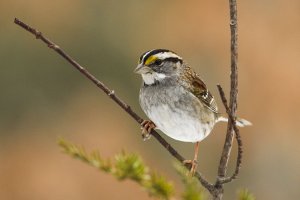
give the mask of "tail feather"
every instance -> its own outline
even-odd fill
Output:
[[[249,121],[241,118],[237,118],[236,123],[236,125],[240,127],[250,126],[253,124]],[[228,118],[226,118],[222,116],[218,118],[217,122],[221,121],[224,122],[228,122]]]

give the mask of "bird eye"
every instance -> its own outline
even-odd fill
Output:
[[[162,64],[162,60],[158,59],[153,63],[156,65],[161,65]]]

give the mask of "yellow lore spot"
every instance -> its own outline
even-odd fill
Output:
[[[154,55],[150,56],[145,62],[145,65],[148,65],[156,61],[157,59],[158,58]]]

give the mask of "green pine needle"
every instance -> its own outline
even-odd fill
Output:
[[[124,151],[120,154],[116,155],[115,160],[116,161],[114,174],[118,179],[122,180],[127,178],[133,180],[137,182],[140,182],[146,179],[148,171],[143,162],[139,156],[135,154],[126,154]]]
[[[152,196],[158,197],[162,199],[170,199],[174,192],[174,189],[172,183],[168,182],[164,177],[156,173],[152,173],[151,176],[151,178],[149,182],[145,184],[145,186],[148,190],[149,194]]]
[[[120,154],[116,155],[112,162],[110,159],[103,159],[98,151],[94,151],[88,154],[83,147],[80,147],[64,140],[61,137],[58,141],[59,146],[63,149],[65,153],[90,165],[102,171],[113,175],[119,180],[124,180],[128,179],[133,181],[137,183],[141,186],[147,191],[150,196],[155,197],[160,199],[169,200],[174,194],[174,188],[172,183],[166,180],[166,178],[150,170],[144,163],[140,157],[136,154],[130,154],[123,151]],[[193,177],[189,176],[189,172],[182,164],[177,162],[174,166],[177,172],[180,176],[184,185],[184,190],[181,196],[183,200],[203,200],[207,198],[204,192],[197,179]],[[240,190],[238,194],[238,200],[255,200],[254,196],[246,190]]]
[[[180,176],[185,187],[184,191],[182,195],[182,199],[185,200],[203,200],[205,199],[205,195],[199,184],[198,180],[194,177],[189,176],[189,172],[181,163],[175,162],[174,166],[177,172]]]
[[[128,179],[132,180],[136,182],[140,185],[147,191],[149,195],[156,197],[160,199],[165,199],[167,200],[171,198],[174,192],[173,185],[169,182],[162,176],[150,171],[145,165],[140,157],[136,154],[128,154],[124,151],[116,156],[113,162],[108,159],[103,159],[97,150],[90,153],[87,153],[83,147],[80,147],[64,140],[61,137],[58,141],[59,146],[61,146],[65,153],[90,165],[100,170],[113,175],[119,180],[124,180]]]
[[[238,200],[255,200],[255,199],[254,195],[250,193],[247,189],[243,189],[239,191],[238,194]]]

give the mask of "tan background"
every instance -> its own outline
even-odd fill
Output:
[[[35,0],[19,1],[0,0],[0,190],[0,199],[10,200],[21,199],[25,200],[102,199],[149,199],[146,193],[135,184],[127,181],[121,182],[61,153],[55,141],[60,136],[84,146],[89,150],[98,149],[106,157],[111,157],[123,149],[141,154],[148,165],[164,174],[175,183],[180,193],[181,187],[180,181],[172,166],[173,159],[154,139],[145,143],[141,141],[139,126],[115,104],[63,60],[30,35],[13,24],[14,17],[18,17],[42,31],[111,88],[140,114],[143,114],[138,104],[138,94],[141,78],[132,73],[140,54],[152,48],[168,48],[174,50],[187,60],[203,78],[221,106],[215,84],[220,83],[228,93],[229,79],[229,40],[228,5],[227,1],[165,1],[91,1],[67,0],[39,1]],[[238,188],[248,188],[259,199],[295,199],[299,198],[300,171],[299,146],[300,80],[300,1],[292,0],[288,2],[283,0],[271,1],[240,1],[239,6],[239,116],[246,118],[253,122],[254,126],[242,130],[244,145],[244,157],[242,170],[238,180],[226,186],[225,199],[233,199]],[[221,150],[224,140],[225,124],[218,124],[211,136],[201,143],[200,152],[199,168],[210,180],[214,180]],[[187,157],[192,157],[193,145],[167,139]]]

